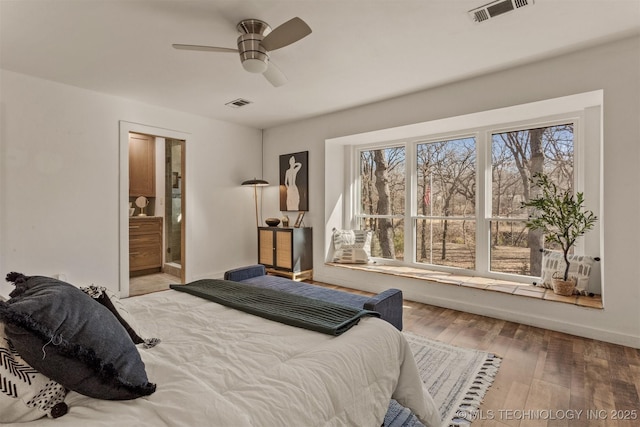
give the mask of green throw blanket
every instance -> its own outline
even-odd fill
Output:
[[[380,316],[377,312],[351,307],[288,293],[272,289],[258,287],[226,280],[203,279],[184,285],[169,285],[172,289],[184,292],[222,304],[245,312],[289,325],[304,328],[331,335],[340,335],[356,324],[364,316]]]

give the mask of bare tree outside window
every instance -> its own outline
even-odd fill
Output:
[[[404,250],[404,224],[405,186],[405,147],[392,147],[381,149],[360,151],[360,179],[361,205],[360,228],[373,230],[372,256],[390,259],[402,259]]]
[[[417,262],[471,269],[475,268],[475,233],[476,223],[475,200],[476,144],[474,137],[453,140],[418,144],[416,152],[417,162],[417,202],[419,217],[416,221],[416,246]]]
[[[538,173],[546,173],[560,188],[572,190],[573,186],[574,142],[573,123],[492,134],[492,208],[491,231],[491,271],[536,276],[540,276],[542,255],[540,251],[544,246],[544,239],[540,230],[527,230],[524,224],[529,213],[520,207],[522,203],[538,196],[539,190],[531,185],[531,177]]]
[[[495,132],[480,144],[490,143],[490,169],[477,171],[479,143],[475,136],[420,142],[359,151],[360,169],[359,185],[360,205],[356,215],[359,228],[373,230],[372,256],[430,266],[540,277],[542,248],[546,246],[541,231],[527,229],[525,225],[529,212],[522,209],[522,203],[536,197],[540,191],[531,184],[531,177],[538,173],[544,173],[561,189],[574,190],[574,123],[565,123],[546,126]],[[407,149],[411,151],[414,175],[408,179],[406,159]],[[483,186],[484,200],[480,201],[482,209],[477,206],[478,185]],[[405,212],[405,201],[409,187],[412,212]],[[480,231],[488,233],[479,235],[488,248],[478,247],[476,239]],[[411,220],[412,235],[406,240],[405,226]],[[479,252],[489,265],[476,265]],[[407,249],[415,259],[405,259],[405,239],[408,243]],[[557,249],[546,242],[549,249]]]

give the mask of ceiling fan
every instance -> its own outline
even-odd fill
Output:
[[[262,74],[273,86],[277,87],[286,83],[287,79],[283,72],[270,61],[269,52],[289,45],[307,36],[312,32],[310,28],[302,19],[295,17],[272,30],[266,22],[256,19],[246,19],[238,23],[236,27],[241,34],[237,40],[237,49],[222,47],[181,44],[173,44],[174,49],[228,53],[239,53],[241,62],[244,69],[249,72]]]

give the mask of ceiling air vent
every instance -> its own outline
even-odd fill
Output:
[[[468,13],[475,23],[483,22],[500,15],[527,6],[533,5],[534,0],[497,0],[475,9],[470,10]]]
[[[245,99],[239,98],[224,104],[232,108],[239,108],[247,105],[253,103],[250,101]]]

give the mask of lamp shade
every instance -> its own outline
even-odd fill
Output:
[[[266,181],[261,179],[259,179],[254,178],[249,180],[244,181],[241,185],[244,186],[267,186],[270,184]]]

